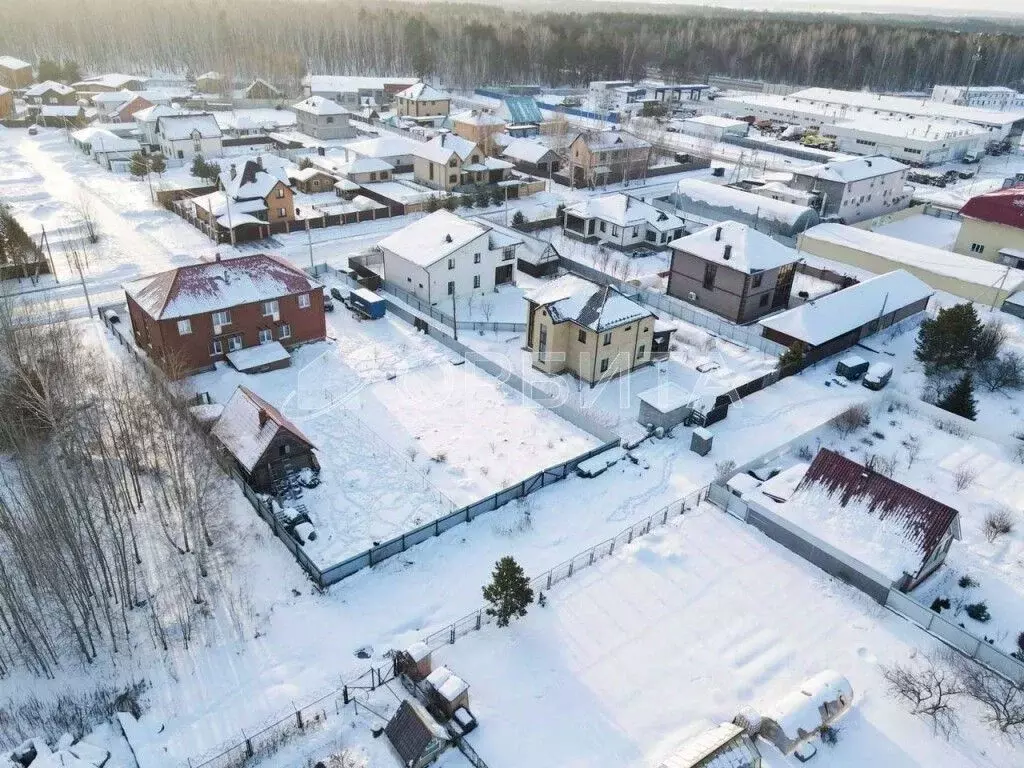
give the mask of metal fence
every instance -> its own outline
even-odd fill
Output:
[[[518,333],[524,332],[528,329],[526,323],[478,321],[466,321],[457,319],[411,293],[388,281],[384,281],[382,290],[392,295],[419,312],[448,326],[463,330]],[[487,301],[483,297],[480,302]]]
[[[704,329],[716,335],[747,347],[759,350],[768,355],[778,358],[785,350],[784,346],[761,336],[757,329],[736,325],[718,316],[703,312],[680,300],[662,293],[624,283],[599,270],[560,255],[560,265],[567,270],[599,284],[611,285],[627,295],[636,297],[645,304],[681,320]]]
[[[760,530],[770,538],[819,568],[859,590],[897,614],[915,623],[932,636],[1008,679],[1018,683],[1024,683],[1024,663],[1001,651],[966,630],[950,622],[917,601],[910,595],[893,588],[891,580],[861,561],[827,544],[797,525],[780,517],[761,505],[736,496],[720,485],[712,484],[706,498],[714,505]]]

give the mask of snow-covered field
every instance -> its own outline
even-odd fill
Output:
[[[878,665],[902,661],[937,646],[926,634],[773,543],[753,529],[708,505],[633,543],[628,549],[550,590],[546,607],[533,606],[527,616],[506,629],[488,628],[434,654],[434,664],[445,663],[470,684],[471,707],[481,726],[467,738],[491,768],[653,766],[701,727],[728,721],[746,704],[764,710],[808,677],[828,668],[847,676],[854,690],[854,708],[838,721],[839,741],[834,747],[820,745],[815,764],[845,768],[875,765],[887,768],[998,766],[1019,765],[1018,748],[982,730],[973,711],[964,713],[960,733],[947,742],[889,698]],[[801,765],[759,741],[766,767]]]
[[[322,484],[301,497],[320,535],[305,548],[318,564],[330,565],[486,496],[599,445],[599,441],[469,364],[453,364],[462,359],[395,317],[363,322],[341,306],[329,319],[329,340],[296,349],[290,368],[254,375],[241,374],[226,365],[188,380],[190,389],[210,392],[216,402],[226,402],[237,385],[244,384],[277,406],[303,430],[318,449]]]

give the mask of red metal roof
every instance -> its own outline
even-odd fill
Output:
[[[910,540],[918,544],[926,560],[936,550],[948,530],[957,524],[957,510],[829,449],[820,449],[800,484],[800,488],[813,484],[820,484],[830,493],[838,493],[840,504],[845,507],[849,502],[855,499],[863,503],[882,520],[890,520],[902,524]],[[959,529],[954,527],[954,536],[959,538]]]
[[[1024,187],[1011,187],[971,198],[959,211],[962,215],[985,221],[1024,229]]]

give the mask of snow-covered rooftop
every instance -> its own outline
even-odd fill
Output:
[[[450,99],[450,95],[422,82],[418,82],[396,94],[396,98],[404,99],[414,101],[433,101]]]
[[[89,78],[73,84],[75,89],[81,91],[87,91],[91,87],[99,86],[107,88],[117,89],[121,89],[132,83],[137,82],[144,85],[149,78],[119,73],[109,73],[102,75]]]
[[[293,105],[292,110],[315,116],[334,116],[348,114],[349,111],[335,102],[322,96],[317,95],[313,95]]]
[[[744,273],[751,274],[795,263],[799,258],[795,250],[780,243],[767,235],[739,222],[726,221],[708,227],[696,233],[677,239],[669,244],[671,248],[691,254],[705,261],[713,262]]]
[[[981,137],[987,134],[986,128],[970,123],[936,119],[925,121],[919,120],[892,118],[870,115],[855,115],[847,119],[834,120],[831,124],[832,128],[839,130],[847,129],[880,136],[934,142],[963,137]]]
[[[805,206],[800,206],[754,194],[733,188],[715,184],[697,179],[682,179],[677,183],[676,194],[693,201],[720,208],[731,208],[748,215],[779,222],[792,227],[797,225],[802,217],[807,216],[810,209]]]
[[[744,732],[743,728],[732,723],[722,723],[695,736],[662,761],[658,768],[728,768],[744,768],[751,765],[756,752],[752,744],[747,740],[740,738]]]
[[[439,210],[408,225],[380,241],[378,246],[405,260],[423,267],[427,267],[474,240],[487,234],[491,229],[478,222],[464,219],[446,210]]]
[[[597,197],[588,197],[567,207],[566,212],[586,219],[597,218],[621,227],[626,227],[644,223],[649,225],[659,231],[670,231],[683,228],[683,221],[678,217],[655,207],[639,199],[623,193],[614,193]]]
[[[591,151],[612,151],[649,148],[651,144],[647,141],[625,131],[612,129],[579,134],[584,142]]]
[[[367,157],[384,158],[413,155],[420,142],[400,136],[388,134],[373,138],[347,144],[343,147],[347,153],[351,153],[358,156]]]
[[[509,158],[520,161],[530,163],[536,163],[543,159],[545,156],[554,152],[550,147],[537,140],[524,138],[514,140],[502,150],[502,155]]]
[[[96,127],[87,127],[76,131],[71,135],[77,142],[90,145],[92,153],[131,152],[138,152],[142,147],[137,140],[119,136],[108,130]]]
[[[311,93],[335,92],[340,93],[346,93],[357,92],[361,90],[383,90],[388,86],[410,86],[420,81],[419,77],[385,77],[337,75],[310,75],[303,79],[303,84],[310,88]]]
[[[394,171],[394,166],[383,159],[373,157],[360,157],[349,162],[337,166],[337,172],[346,175],[376,172]]]
[[[911,267],[980,286],[993,287],[999,286],[1009,294],[1024,287],[1024,270],[1009,269],[1005,266],[941,249],[842,224],[824,223],[813,227],[800,234],[798,248],[817,254],[815,244],[819,242],[843,246]],[[823,257],[828,258],[827,253],[820,253]]]
[[[744,121],[728,118],[716,115],[700,115],[682,120],[684,124],[722,128],[749,127],[749,124]]]
[[[440,666],[432,671],[425,680],[448,702],[453,702],[469,689],[469,685],[461,678],[456,675],[446,666]]]
[[[220,417],[210,432],[224,446],[246,471],[252,471],[255,465],[281,430],[288,432],[296,439],[314,448],[312,443],[301,430],[269,403],[244,386],[239,386],[226,404]],[[251,349],[259,352],[260,346]]]
[[[628,298],[610,286],[600,286],[588,283],[584,287],[565,297],[546,305],[551,318],[554,323],[569,321],[595,332],[601,332],[653,315],[651,311],[642,305]]]
[[[161,117],[166,117],[184,114],[181,110],[172,106],[160,104],[155,105],[142,109],[134,113],[133,119],[137,122],[155,122]]]
[[[244,372],[253,370],[289,359],[290,354],[279,341],[272,341],[250,347],[228,352],[226,356],[230,364],[238,370]]]
[[[157,119],[157,132],[169,140],[188,140],[196,132],[203,138],[218,138],[222,136],[222,132],[214,115],[207,113],[197,113],[193,114],[181,114],[162,116]]]
[[[263,165],[253,160],[247,160],[240,170],[232,166],[230,170],[220,173],[220,181],[223,188],[234,200],[265,199],[278,184],[290,185],[290,180],[286,171],[279,165]]]
[[[413,154],[424,159],[437,163],[446,164],[454,153],[464,162],[477,150],[476,143],[454,134],[441,134],[425,143],[417,143],[413,150]]]
[[[227,309],[237,306],[276,299],[284,296],[302,293],[323,288],[320,284],[289,263],[270,254],[255,254],[236,258],[188,265],[134,281],[125,285],[125,290],[147,314],[158,320],[175,319]]]
[[[483,110],[472,109],[451,116],[451,121],[476,126],[502,126],[506,123],[501,117],[489,111]]]
[[[22,69],[27,67],[31,67],[30,63],[24,61],[12,56],[6,55],[0,57],[0,67],[10,69]]]
[[[667,413],[688,405],[698,398],[691,389],[686,388],[673,381],[662,382],[657,386],[639,393],[636,398],[663,413]]]
[[[907,171],[909,167],[891,158],[883,156],[872,156],[830,161],[822,164],[794,170],[794,176],[802,176],[843,183],[849,183],[872,178],[886,174]]]
[[[894,270],[806,303],[784,312],[758,320],[760,325],[813,346],[822,344],[862,326],[883,314],[890,313],[926,298],[934,293],[933,289],[913,275],[903,270]]]
[[[32,85],[25,90],[24,95],[27,98],[39,97],[50,91],[66,96],[75,93],[75,89],[71,87],[55,81],[49,80]]]

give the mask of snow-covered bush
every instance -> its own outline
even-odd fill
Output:
[[[845,438],[860,429],[869,425],[871,420],[869,410],[867,406],[863,404],[856,404],[851,406],[833,418],[830,423],[837,432]]]
[[[970,618],[976,621],[983,623],[987,622],[991,619],[991,615],[984,600],[980,602],[966,605],[965,611]]]
[[[990,512],[985,516],[984,523],[984,533],[987,540],[991,543],[1002,536],[1011,533],[1013,529],[1013,520],[1009,508],[1001,507]]]

